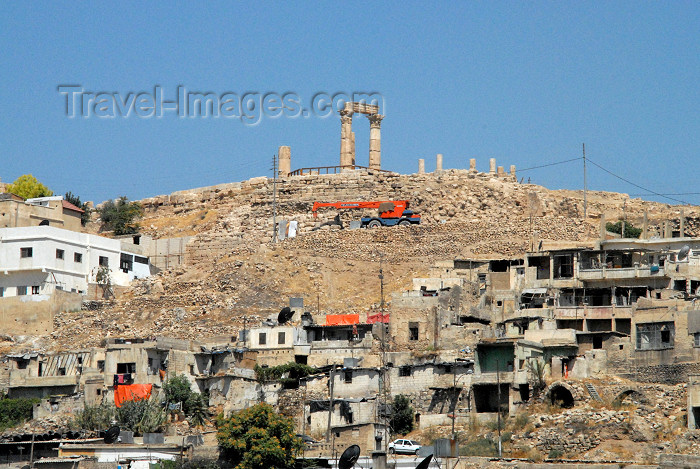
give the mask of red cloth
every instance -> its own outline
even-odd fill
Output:
[[[337,315],[330,314],[326,314],[326,325],[348,325],[359,324],[359,314],[335,314]]]
[[[121,404],[125,401],[133,400],[150,399],[153,384],[132,384],[130,385],[119,385],[115,387],[114,393],[115,403],[116,407],[121,407]]]
[[[383,315],[380,311],[379,313],[371,314],[367,316],[367,323],[369,324],[373,324],[379,322],[385,323],[389,323],[390,317],[390,313],[387,313]]]

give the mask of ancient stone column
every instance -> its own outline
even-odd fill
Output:
[[[470,158],[470,165],[469,170],[472,171],[476,171],[476,159],[472,158],[471,160]]]
[[[443,155],[441,154],[437,154],[436,159],[436,172],[439,172],[443,170]]]
[[[494,158],[490,158],[489,163],[489,173],[493,175],[497,174],[496,173],[496,159]]]
[[[510,165],[510,175],[515,178],[516,176],[516,166],[514,165]]]
[[[278,177],[287,177],[291,171],[291,150],[289,146],[280,146],[278,149]]]
[[[498,166],[498,168],[497,173],[499,177],[504,177],[505,175],[504,167],[502,166]]]
[[[352,165],[352,118],[353,112],[345,109],[339,111],[341,118],[341,134],[340,157],[340,166],[348,166]]]
[[[419,159],[418,162],[418,174],[424,174],[425,172],[425,163],[424,159]]]
[[[351,132],[350,153],[350,160],[351,160],[350,164],[354,166],[356,163],[355,139],[355,138],[355,131]]]
[[[375,114],[367,115],[370,123],[369,148],[369,163],[368,165],[370,169],[381,169],[381,137],[380,128],[381,122],[384,117],[383,115]]]

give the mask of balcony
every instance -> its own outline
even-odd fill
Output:
[[[664,268],[653,265],[638,265],[638,266],[619,268],[604,267],[595,269],[580,269],[578,274],[579,280],[598,280],[619,279],[642,278],[647,278],[660,277],[664,276]]]
[[[78,384],[78,375],[67,375],[49,376],[33,377],[27,376],[26,370],[11,370],[10,372],[9,387],[49,387],[74,386]]]

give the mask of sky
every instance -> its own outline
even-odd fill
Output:
[[[133,200],[192,188],[271,175],[272,158],[281,144],[291,146],[292,168],[339,165],[340,119],[336,112],[309,112],[306,117],[275,106],[274,96],[297,96],[298,109],[313,109],[314,96],[375,92],[382,100],[382,168],[405,173],[416,173],[419,158],[426,159],[426,171],[434,170],[436,153],[444,154],[444,168],[469,168],[469,158],[476,158],[478,170],[487,171],[490,157],[508,169],[512,163],[519,168],[518,176],[550,188],[582,189],[582,160],[525,170],[580,157],[586,144],[588,189],[630,193],[651,200],[700,204],[700,187],[696,187],[700,133],[700,2],[669,2],[430,2],[405,0],[401,2],[265,2],[263,6],[251,6],[254,2],[116,2],[112,4],[3,2],[0,6],[0,179],[7,183],[29,172],[60,195],[68,191],[96,202],[124,195]],[[166,101],[174,101],[180,92],[211,92],[219,102],[232,97],[233,108],[218,116],[180,115],[184,107],[156,114],[156,86]],[[357,164],[367,165],[370,127],[366,118],[355,116]],[[262,95],[272,96],[269,114],[253,119],[237,118],[236,97],[260,110]],[[89,93],[113,101],[91,102]]]

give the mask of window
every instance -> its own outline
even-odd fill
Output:
[[[674,344],[675,326],[673,322],[661,322],[657,323],[636,324],[636,346],[637,350],[656,350],[673,348]]]
[[[97,363],[98,370],[101,372],[104,372],[105,366],[105,361],[103,360],[98,360]]]
[[[56,249],[56,259],[63,260],[64,258],[64,250],[60,249]]]
[[[123,374],[128,373],[135,374],[136,372],[136,368],[135,363],[118,363],[117,366],[117,374]]]
[[[40,292],[40,286],[32,286],[31,289],[32,295],[38,295]]]
[[[4,297],[4,289],[5,291],[4,287],[0,287],[0,297]]]
[[[569,278],[573,277],[573,254],[567,254],[563,255],[554,255],[554,278]]]
[[[27,295],[27,286],[18,286],[17,289],[17,294],[18,296],[22,296]]]
[[[418,323],[411,322],[410,324],[409,322],[409,340],[412,341],[417,341],[419,338],[419,328]]]
[[[58,368],[58,375],[63,376],[67,375],[66,374],[66,369],[65,367],[62,367]]]
[[[407,377],[411,376],[411,367],[409,366],[403,366],[399,367],[399,376],[402,377]]]
[[[266,333],[259,333],[259,337],[258,344],[261,345],[266,345]]]
[[[137,235],[133,236],[133,244],[136,245],[140,245],[140,235]]]
[[[147,265],[148,263],[148,258],[139,256],[135,256],[135,262],[138,263]]]
[[[285,332],[278,332],[278,345],[284,345],[285,343]]]
[[[696,332],[695,334],[694,332],[694,347],[700,347],[700,332]]]
[[[74,253],[74,262],[78,263],[82,263],[82,255],[83,254],[75,252],[77,253]]]
[[[33,257],[33,248],[31,247],[24,247],[20,248],[20,257],[23,258],[29,258]]]
[[[344,374],[344,382],[347,383],[352,383],[352,375],[353,375],[352,371],[345,371]]]
[[[99,266],[104,267],[108,267],[109,265],[109,259],[105,256],[99,256],[99,263],[98,261]]]

